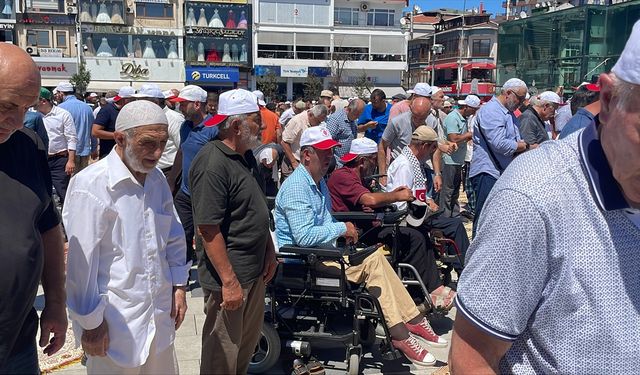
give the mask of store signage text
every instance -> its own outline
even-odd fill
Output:
[[[141,65],[139,65],[134,62],[129,62],[131,63],[126,63],[122,64],[122,67],[120,73],[121,76],[130,78],[135,79],[145,78],[149,76],[149,70]]]
[[[39,48],[38,52],[41,57],[62,57],[63,55],[63,50],[59,48]]]
[[[64,63],[63,63],[59,65],[38,65],[38,69],[42,72],[67,72],[67,69]]]
[[[308,75],[308,67],[283,66],[281,66],[281,77],[307,77]]]
[[[14,24],[10,23],[0,23],[0,30],[4,30],[2,29],[9,30],[13,30],[14,28]]]
[[[51,15],[43,14],[45,15],[37,14],[28,14],[30,15],[22,14],[18,14],[18,21],[25,24],[45,24],[68,25],[75,25],[76,21],[74,16],[68,15]]]
[[[241,29],[226,29],[203,27],[188,27],[186,30],[186,34],[191,35],[199,35],[208,36],[225,37],[240,38],[244,38],[247,30]]]

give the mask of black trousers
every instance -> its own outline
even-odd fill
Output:
[[[70,177],[65,171],[65,167],[68,161],[68,156],[54,156],[48,158],[48,164],[50,171],[53,187],[55,188],[56,192],[59,197],[61,205],[64,205],[64,201],[69,183]]]
[[[408,263],[415,267],[426,286],[428,291],[431,292],[442,285],[436,263],[433,251],[430,250],[422,233],[413,228],[400,226],[398,236],[399,249],[396,249],[396,260],[401,263]],[[391,246],[393,246],[392,227],[378,227],[367,231],[360,240],[367,244],[373,244],[378,241]],[[420,297],[420,290],[411,287],[409,290],[413,297]]]
[[[186,259],[196,261],[194,248],[193,246],[194,234],[193,214],[191,200],[190,196],[180,189],[174,198],[174,202],[177,213],[182,223],[185,234],[187,250]]]
[[[460,207],[458,202],[460,189],[462,181],[462,165],[454,165],[444,164],[442,175],[443,182],[439,197],[439,205],[441,209],[443,209],[442,215],[446,217],[460,217]]]

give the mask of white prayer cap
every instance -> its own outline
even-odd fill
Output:
[[[73,86],[70,82],[66,81],[61,81],[63,82],[59,82],[55,89],[59,92],[73,92],[74,90]]]
[[[565,104],[562,100],[562,99],[559,95],[552,91],[546,91],[538,95],[538,99],[552,103],[560,105],[564,105]]]
[[[525,82],[517,78],[512,78],[508,80],[507,80],[502,87],[503,90],[514,90],[520,88],[527,88],[527,86]]]
[[[115,128],[116,131],[122,131],[133,128],[148,125],[168,125],[168,123],[164,110],[156,104],[150,101],[142,100],[138,100],[127,104],[120,110],[116,119]]]
[[[481,105],[481,101],[477,96],[473,95],[469,95],[463,100],[459,100],[458,103],[460,105],[465,105],[472,108],[479,108]]]
[[[430,97],[432,93],[432,87],[426,83],[419,82],[414,86],[413,93],[416,95],[426,97]]]
[[[132,97],[139,98],[149,98],[164,99],[165,97],[158,85],[152,84],[145,84],[139,89],[137,94],[132,94]]]
[[[615,73],[616,77],[631,84],[640,85],[640,21],[637,21],[633,27],[632,32],[620,57],[611,71]]]
[[[129,86],[124,86],[119,89],[118,94],[113,99],[114,102],[117,102],[125,98],[131,98],[136,92],[136,91],[133,87]]]

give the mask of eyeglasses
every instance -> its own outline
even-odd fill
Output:
[[[517,94],[516,93],[515,91],[511,91],[512,94],[517,98],[520,103],[522,103],[526,98],[526,94],[521,96]]]

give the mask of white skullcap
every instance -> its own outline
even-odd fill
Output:
[[[512,90],[522,88],[527,88],[527,86],[525,82],[517,78],[512,78],[508,80],[507,80],[502,87],[503,90]]]
[[[143,100],[139,100],[127,104],[119,111],[115,125],[115,131],[121,131],[147,125],[163,125],[168,126],[168,122],[164,110],[156,104],[150,101]]]
[[[612,72],[615,73],[616,77],[631,84],[640,85],[640,21],[637,21],[634,25],[632,32],[620,57],[612,69]]]

